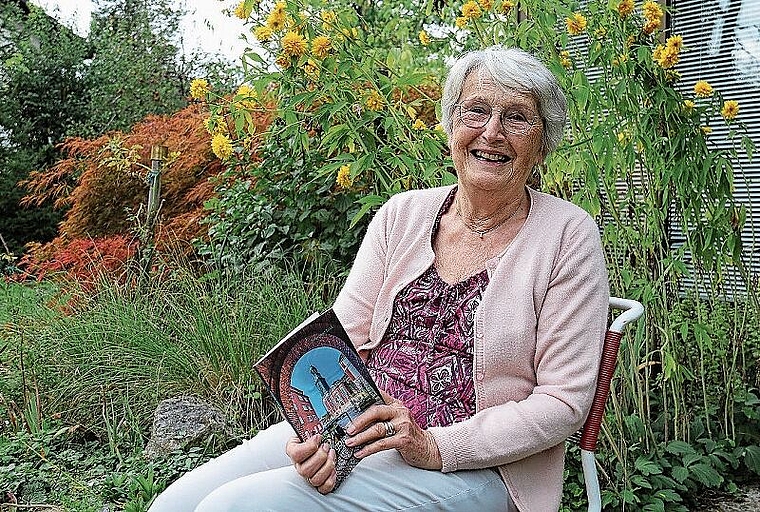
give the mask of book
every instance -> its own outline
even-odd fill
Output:
[[[359,461],[354,454],[360,447],[349,448],[345,444],[347,426],[359,415],[374,404],[384,404],[377,387],[339,320],[331,308],[321,314],[315,313],[295,328],[255,363],[254,367],[278,405],[281,412],[303,442],[317,433],[336,451],[336,489]]]

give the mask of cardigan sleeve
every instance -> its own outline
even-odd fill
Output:
[[[387,202],[375,215],[369,225],[346,281],[333,305],[333,309],[341,322],[354,345],[359,348],[368,341],[371,324],[378,297],[385,278],[384,272],[387,249],[387,242],[385,234],[385,218],[387,214]]]
[[[574,229],[568,229],[552,264],[543,301],[538,304],[535,318],[535,351],[532,362],[535,380],[533,389],[522,399],[489,404],[467,420],[447,427],[431,428],[442,456],[444,472],[495,466],[511,463],[560,444],[583,424],[593,397],[607,315],[609,294],[606,267],[596,224],[587,215],[583,221],[575,223]],[[488,401],[490,396],[506,393],[503,389],[511,368],[491,368],[485,369],[481,400]],[[485,322],[498,321],[495,314]],[[500,346],[494,339],[485,341]]]

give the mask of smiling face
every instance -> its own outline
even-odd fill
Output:
[[[466,77],[458,103],[459,107],[455,109],[450,145],[452,157],[460,184],[484,190],[517,189],[522,190],[533,167],[543,161],[542,140],[543,128],[536,99],[531,95],[511,89],[505,89],[494,80],[487,71],[475,70]],[[460,116],[460,109],[480,111],[481,106],[491,107],[492,116],[482,128],[474,128],[466,125]],[[510,119],[537,120],[522,134],[505,130],[504,125],[510,126]]]

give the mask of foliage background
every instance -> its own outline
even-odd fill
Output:
[[[0,106],[0,191],[0,211],[4,220],[0,231],[11,253],[19,257],[26,242],[47,242],[53,238],[63,211],[54,212],[49,201],[19,209],[19,200],[25,193],[16,183],[27,178],[31,171],[46,172],[62,155],[60,144],[69,136],[96,137],[114,130],[126,130],[149,114],[172,114],[187,105],[188,83],[195,74],[209,75],[222,85],[238,78],[239,68],[221,63],[219,58],[198,52],[192,55],[181,54],[177,39],[179,17],[182,12],[167,0],[99,0],[94,4],[92,24],[87,38],[80,37],[45,14],[43,10],[28,2],[3,2],[0,6],[0,29],[3,39],[0,50],[0,91],[4,100]]]

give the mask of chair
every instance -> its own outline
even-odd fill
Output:
[[[630,323],[639,319],[645,311],[642,304],[634,300],[610,297],[609,302],[610,309],[624,311],[616,317],[606,332],[595,394],[591,409],[582,430],[579,445],[581,449],[581,459],[585,484],[589,505],[589,512],[601,512],[601,496],[595,457],[595,452],[601,424],[603,418],[611,381],[616,366],[618,351],[624,328]]]

